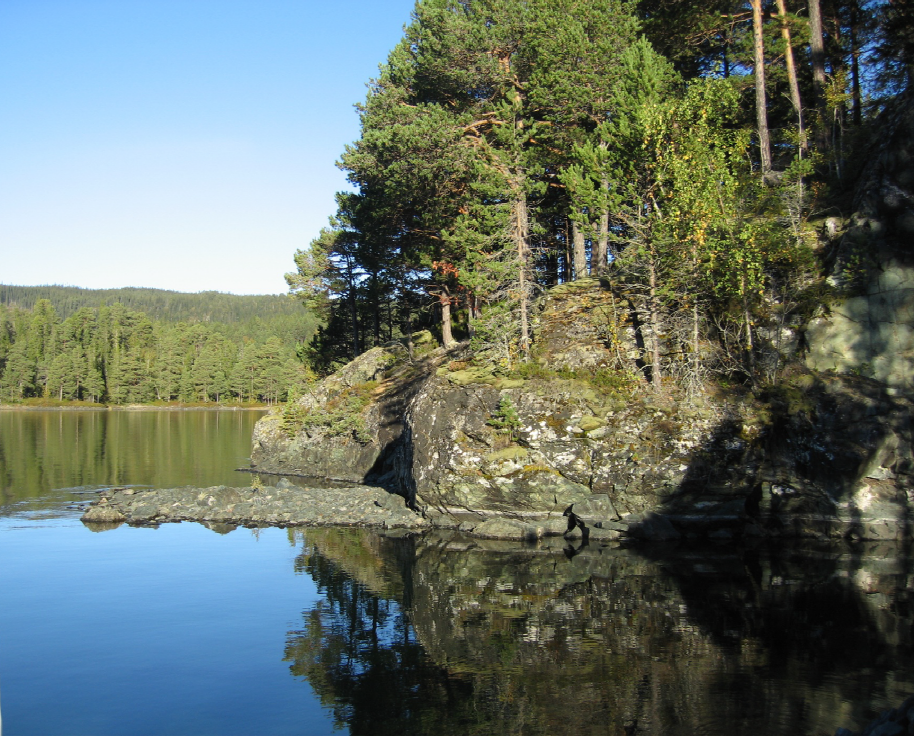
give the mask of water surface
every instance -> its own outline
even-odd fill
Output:
[[[909,550],[896,545],[610,549],[566,546],[561,539],[528,546],[436,533],[420,536],[355,529],[257,530],[183,524],[92,531],[78,522],[78,503],[106,485],[244,485],[250,477],[232,470],[246,462],[255,412],[0,412],[0,702],[6,734],[433,734],[708,734],[832,735],[838,726],[857,727],[914,691],[913,576]]]
[[[55,507],[60,499],[75,501],[88,490],[104,486],[133,485],[160,487],[227,485],[248,485],[251,477],[234,469],[248,465],[253,427],[264,411],[260,410],[166,410],[142,411],[106,410],[0,410],[0,506],[13,506],[23,501],[29,501],[24,508],[33,510],[45,506]]]

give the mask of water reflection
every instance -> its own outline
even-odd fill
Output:
[[[234,468],[247,464],[253,426],[263,411],[122,411],[104,410],[64,411],[58,410],[30,411],[0,410],[0,507],[42,498],[36,507],[54,508],[60,501],[59,496],[49,496],[49,491],[63,489],[75,500],[101,485],[149,485],[157,487],[172,487],[188,485],[241,485],[250,481],[246,475],[234,472]]]
[[[877,710],[897,704],[914,689],[911,626],[912,579],[908,554],[895,546],[831,550],[677,550],[649,555],[618,549],[587,548],[569,559],[560,545],[527,548],[440,534],[421,538],[384,536],[360,530],[322,529],[305,531],[295,569],[314,578],[325,599],[305,613],[302,628],[287,636],[286,657],[294,674],[305,678],[350,733],[535,734],[567,730],[579,734],[831,734],[839,725],[860,725]]]

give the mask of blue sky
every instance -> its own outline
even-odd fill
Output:
[[[334,211],[333,193],[346,187],[345,177],[334,165],[345,144],[358,138],[358,119],[352,105],[364,99],[367,84],[401,36],[414,0],[255,0],[0,0],[0,283],[29,285],[54,283],[94,288],[140,286],[188,291],[215,290],[236,293],[280,293],[286,290],[283,274],[292,269],[295,249],[306,247]]]

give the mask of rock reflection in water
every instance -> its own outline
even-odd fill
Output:
[[[316,580],[324,600],[304,615],[303,629],[289,633],[285,652],[293,673],[306,679],[351,734],[540,734],[558,730],[580,734],[832,734],[838,726],[855,726],[914,691],[911,634],[912,577],[908,557],[896,546],[837,551],[693,550],[643,551],[586,548],[569,559],[559,545],[528,547],[438,534],[421,537],[389,536],[358,529],[307,529],[296,567]]]

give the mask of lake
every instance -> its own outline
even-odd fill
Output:
[[[247,485],[251,476],[233,469],[245,465],[257,411],[0,411],[0,711],[7,736],[22,734],[501,734],[832,734],[839,725],[859,730],[868,719],[914,692],[912,633],[914,571],[909,550],[897,545],[602,548],[571,546],[558,539],[530,545],[472,539],[442,532],[421,536],[342,528],[256,530],[181,523],[152,528],[89,529],[78,521],[81,507],[99,488],[112,486]]]

